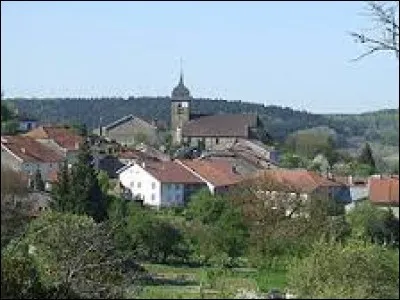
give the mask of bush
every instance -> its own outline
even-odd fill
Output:
[[[364,201],[357,206],[350,212],[346,216],[347,220],[350,224],[352,229],[352,236],[361,240],[381,244],[390,244],[398,247],[399,243],[399,220],[394,215],[392,211],[383,210],[373,205],[368,201]]]
[[[181,230],[163,217],[149,209],[141,207],[133,203],[129,203],[122,199],[114,198],[110,206],[108,213],[111,223],[119,229],[114,233],[114,238],[118,246],[119,251],[132,254],[142,260],[147,260],[165,263],[171,259],[185,261],[188,255],[188,248],[186,244]]]
[[[366,244],[360,241],[354,240],[345,245],[335,242],[325,242],[321,241],[314,244],[313,250],[309,256],[303,259],[295,259],[288,273],[289,289],[298,296],[304,298],[345,298],[349,299],[377,298],[382,299],[386,298],[395,299],[399,299],[399,254],[398,250],[389,249],[371,244]]]
[[[185,213],[188,219],[192,221],[186,229],[186,233],[190,241],[195,255],[195,259],[200,260],[204,263],[209,263],[213,265],[218,265],[231,266],[235,265],[235,259],[240,257],[245,252],[247,245],[247,229],[243,222],[240,210],[232,205],[227,197],[211,195],[207,190],[202,190],[195,194],[192,198]]]
[[[106,298],[121,297],[125,292],[126,286],[134,286],[136,277],[142,269],[129,258],[120,256],[116,251],[110,237],[110,230],[103,224],[96,224],[90,217],[51,212],[43,214],[37,219],[31,223],[27,231],[22,239],[13,240],[2,253],[2,257],[8,259],[4,277],[16,287],[21,286],[21,288],[49,291],[55,290],[64,293],[77,295],[81,298]],[[12,271],[6,272],[16,266],[21,268],[21,272],[14,272],[15,278],[12,277]]]

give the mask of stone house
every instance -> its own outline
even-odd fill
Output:
[[[24,136],[1,136],[1,164],[14,170],[25,174],[29,177],[33,176],[37,170],[39,170],[44,181],[47,181],[50,173],[58,170],[60,164],[64,158],[62,153],[43,144],[30,137]]]
[[[80,146],[83,142],[83,138],[75,133],[69,128],[62,126],[40,126],[24,134],[24,136],[30,137],[43,144],[57,151],[61,152],[66,160],[70,163],[75,162]]]
[[[128,146],[142,142],[144,142],[152,145],[156,145],[160,143],[160,139],[158,133],[157,127],[154,125],[149,123],[144,120],[130,114],[119,119],[110,124],[101,127],[94,130],[93,132],[98,135],[103,136],[109,140],[114,140],[119,144]]]

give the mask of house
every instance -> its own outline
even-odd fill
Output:
[[[298,199],[302,203],[309,200],[312,196],[324,196],[343,206],[351,202],[350,190],[347,185],[337,182],[320,175],[316,172],[299,169],[292,170],[288,169],[272,169],[258,172],[251,180],[253,180],[258,184],[256,194],[260,196],[270,194],[283,194],[290,197],[283,197],[288,199],[288,203],[295,203]],[[287,213],[291,209],[287,208]],[[264,189],[273,189],[271,190],[262,190]]]
[[[231,188],[239,184],[244,178],[236,169],[235,165],[228,161],[217,160],[207,159],[197,159],[193,160],[183,159],[181,160],[176,160],[174,161],[182,166],[191,173],[202,180],[205,183],[212,194],[226,192]]]
[[[37,170],[39,170],[45,182],[51,172],[59,169],[59,164],[64,160],[62,153],[43,144],[30,137],[18,135],[16,136],[1,136],[1,161],[2,165],[10,167],[15,170],[23,173],[29,176],[33,176]]]
[[[94,130],[93,133],[104,137],[110,140],[114,140],[118,143],[122,145],[132,145],[137,143],[144,142],[154,145],[160,143],[159,139],[157,127],[154,125],[149,123],[142,119],[131,114],[129,114],[105,126],[102,126]]]
[[[118,176],[117,171],[122,168],[125,164],[121,162],[118,158],[112,155],[104,154],[94,154],[93,159],[94,157],[94,168],[99,171],[101,170],[102,171],[106,172],[109,178],[112,179],[118,178]]]
[[[376,177],[371,177],[369,180],[369,201],[373,204],[383,209],[392,209],[397,218],[399,218],[399,177],[386,177],[378,176]]]
[[[34,118],[30,117],[25,114],[19,114],[18,119],[18,131],[21,132],[26,132],[38,127],[38,120]]]
[[[180,206],[184,205],[188,200],[192,193],[205,186],[202,180],[177,163],[172,161],[151,161],[147,160],[140,163],[131,163],[118,170],[120,184],[125,192],[125,196],[129,199],[138,200],[145,205],[151,206],[159,208],[161,207]]]
[[[345,208],[347,212],[351,210],[353,208],[359,203],[367,199],[369,195],[369,191],[368,180],[367,178],[361,178],[350,176],[343,176],[345,177],[338,176],[334,176],[333,180],[348,186],[350,190],[351,202],[345,206]]]
[[[271,139],[264,129],[262,122],[256,114],[231,114],[209,115],[195,115],[191,112],[192,98],[189,89],[185,86],[183,78],[183,72],[181,71],[180,79],[178,84],[173,90],[171,94],[171,130],[174,144],[186,144],[190,146],[196,146],[202,149],[213,150],[220,149],[233,144],[240,138],[260,140],[265,143]]]
[[[63,126],[41,126],[34,129],[23,135],[29,137],[30,137],[45,145],[62,152],[67,161],[71,163],[75,161],[79,150],[80,145],[83,143],[83,138],[75,133],[70,129]]]
[[[117,156],[118,160],[123,164],[126,165],[130,163],[139,163],[143,160],[149,160],[154,158],[141,151],[133,149],[124,149],[118,153]],[[157,160],[159,159],[155,159],[153,160]]]

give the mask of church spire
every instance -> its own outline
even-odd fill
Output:
[[[180,58],[180,79],[179,83],[180,85],[184,85],[184,81],[183,68],[182,58]]]

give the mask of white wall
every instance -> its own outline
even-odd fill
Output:
[[[33,129],[37,127],[37,122],[35,121],[20,121],[19,124],[19,130],[22,131],[28,131]]]
[[[119,180],[123,186],[131,191],[133,197],[139,196],[140,198],[144,200],[144,204],[157,207],[161,206],[161,198],[160,194],[161,190],[161,183],[149,173],[140,166],[138,164],[134,164],[119,174]]]
[[[144,169],[138,164],[134,164],[119,174],[119,181],[123,186],[131,191],[133,197],[139,196],[144,200],[144,204],[146,205],[158,207],[179,206],[184,205],[184,183],[179,183],[175,184],[169,183],[162,183]]]

